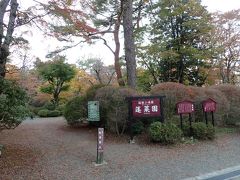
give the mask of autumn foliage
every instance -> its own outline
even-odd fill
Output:
[[[202,109],[202,101],[206,100],[206,99],[210,98],[214,99],[217,103],[217,110],[215,113],[215,117],[218,124],[224,124],[226,120],[226,118],[230,112],[231,111],[230,106],[230,102],[226,95],[220,90],[221,86],[199,87],[187,86],[177,83],[173,83],[167,82],[169,83],[161,83],[156,85],[152,87],[152,89],[150,93],[153,95],[164,95],[166,96],[165,101],[165,106],[164,110],[167,121],[168,120],[172,119],[174,115],[178,115],[176,113],[176,103],[180,101],[187,100],[193,101],[195,106],[195,114],[194,112],[195,117],[194,117],[196,121],[203,121],[204,119]],[[229,88],[231,89],[230,85]]]

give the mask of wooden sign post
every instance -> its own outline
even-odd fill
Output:
[[[97,157],[96,164],[100,165],[103,164],[104,160],[103,162],[103,159],[104,143],[103,145],[104,141],[104,128],[98,128],[98,133],[97,148]]]
[[[212,123],[213,127],[215,125],[214,118],[214,113],[216,110],[216,104],[217,104],[215,100],[214,102],[214,100],[210,98],[202,102],[202,104],[205,120],[207,125],[208,123],[208,118],[207,113],[210,112],[212,117]]]
[[[177,105],[177,112],[180,116],[180,126],[182,130],[183,126],[183,119],[182,115],[184,114],[188,114],[189,116],[190,133],[191,135],[192,133],[192,114],[195,110],[194,105],[192,101],[188,101],[186,100],[184,101],[178,102]]]

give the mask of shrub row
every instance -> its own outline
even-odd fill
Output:
[[[213,126],[211,125],[207,125],[201,122],[193,123],[191,131],[189,127],[190,126],[184,126],[183,130],[182,131],[179,127],[172,123],[167,123],[155,122],[151,124],[149,128],[149,135],[152,141],[157,142],[159,142],[165,144],[174,144],[180,141],[183,135],[188,136],[192,136],[197,139],[204,140],[210,139],[210,140],[214,139],[215,135],[215,130]]]
[[[64,110],[65,106],[64,104],[57,106],[57,107],[50,102],[48,102],[43,105],[44,106],[38,107],[30,106],[30,109],[32,113],[32,116],[36,115],[42,117],[57,117],[62,115]]]
[[[217,103],[217,110],[215,114],[215,121],[217,125],[222,124],[228,124],[230,123],[235,124],[238,119],[234,113],[234,111],[240,112],[240,101],[239,97],[240,91],[238,87],[228,85],[228,86],[197,87],[186,86],[176,83],[162,83],[152,87],[149,95],[165,95],[164,103],[164,112],[167,124],[172,123],[179,125],[179,118],[176,114],[176,103],[183,100],[190,100],[194,102],[196,111],[193,118],[198,122],[200,122],[204,120],[202,109],[202,101],[212,97]],[[89,101],[96,100],[100,102],[100,124],[109,130],[118,134],[122,134],[126,129],[127,126],[128,106],[127,102],[125,98],[129,96],[138,96],[145,95],[129,88],[127,88],[97,85],[90,88],[84,96],[74,98],[68,102],[64,111],[64,115],[67,121],[71,126],[79,122],[79,120],[87,118],[87,102]],[[195,137],[201,139],[199,134],[198,129],[204,129],[199,132],[205,132],[202,138],[211,139],[214,129],[209,126],[205,128],[200,125],[195,125],[193,129]],[[141,133],[144,128],[149,126],[149,120],[147,123],[145,121],[136,123],[131,130],[135,135]],[[183,131],[183,134],[187,134],[187,131]],[[197,130],[194,130],[195,126],[196,126]],[[164,129],[165,125],[163,125]]]

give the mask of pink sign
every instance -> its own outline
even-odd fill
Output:
[[[140,99],[132,100],[132,111],[133,117],[150,117],[159,116],[161,115],[160,110],[160,99],[158,98],[153,98],[151,99]]]
[[[208,99],[205,101],[203,101],[203,108],[204,112],[215,112],[216,110],[216,102],[213,100],[209,98],[210,99]]]
[[[177,113],[180,114],[187,114],[191,113],[195,111],[193,102],[189,101],[183,101],[178,103],[177,104]]]

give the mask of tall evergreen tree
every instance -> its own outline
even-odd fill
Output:
[[[158,80],[163,81],[171,81],[195,85],[202,85],[206,78],[201,69],[206,65],[206,60],[210,57],[210,53],[208,45],[209,33],[212,27],[210,21],[211,17],[207,10],[202,6],[199,0],[160,0],[152,5],[150,9],[150,39],[151,45],[147,47],[147,51],[148,57],[144,57],[145,59],[144,63],[148,66],[155,67],[151,70],[158,71]]]

